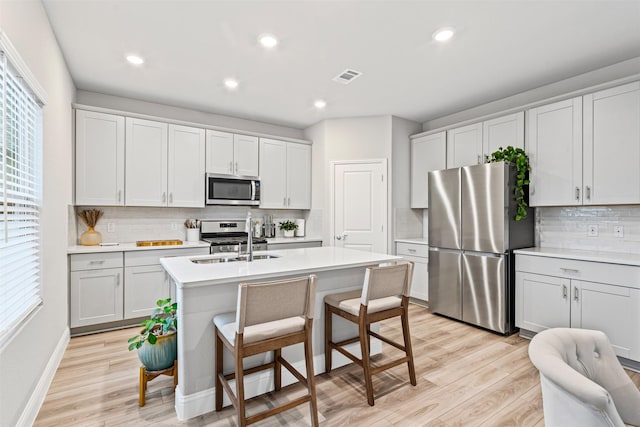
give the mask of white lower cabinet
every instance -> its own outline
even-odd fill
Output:
[[[169,249],[70,255],[70,324],[72,328],[98,325],[116,321],[148,317],[156,307],[157,300],[170,297],[175,300],[175,288],[160,264],[160,258],[170,256],[186,256],[205,255],[209,253],[209,247]]]
[[[121,320],[123,315],[122,299],[123,295],[123,281],[122,252],[103,254],[80,254],[71,256],[70,289],[70,327],[78,327]]]
[[[414,268],[412,284],[410,296],[421,300],[428,301],[428,245],[402,242],[396,242],[396,254],[409,261],[414,261]]]
[[[124,318],[126,319],[149,316],[157,306],[156,302],[161,299],[175,298],[175,290],[169,277],[160,264],[160,257],[205,255],[209,253],[209,247],[194,248],[159,250],[152,250],[125,252],[125,279],[124,302]]]
[[[600,330],[606,333],[617,355],[640,362],[640,267],[558,258],[550,258],[517,254],[516,259],[516,326],[529,331],[536,332],[555,327],[568,327]]]

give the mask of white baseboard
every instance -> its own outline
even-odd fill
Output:
[[[179,386],[175,391],[175,408],[178,420],[183,421],[196,417],[215,410],[215,388],[211,388],[183,396]],[[245,378],[245,400],[273,390],[273,370],[268,370],[258,374],[254,374]],[[335,351],[332,358],[332,369],[352,363],[347,357]],[[324,373],[324,354],[314,355],[313,362],[316,375]],[[288,370],[282,368],[282,387],[298,381]],[[376,339],[371,340],[371,354],[379,354],[382,350],[382,344]],[[305,376],[306,369],[304,360],[292,363],[293,367]],[[354,343],[345,347],[360,358],[360,348],[358,343]],[[225,393],[223,393],[224,406],[232,404]]]
[[[59,365],[63,357],[66,348],[70,339],[70,329],[66,327],[55,348],[46,366],[17,423],[17,427],[28,427],[33,425],[35,421]]]

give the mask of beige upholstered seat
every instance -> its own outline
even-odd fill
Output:
[[[608,426],[640,425],[640,393],[620,364],[606,335],[600,331],[571,328],[556,328],[543,331],[534,337],[529,346],[529,357],[540,373],[540,379],[542,388],[545,423],[546,427],[565,426],[578,426],[585,427]]]
[[[239,287],[237,309],[236,313],[226,313],[215,316],[213,320],[215,326],[216,348],[215,362],[216,376],[215,394],[216,410],[221,410],[223,401],[222,389],[226,391],[236,409],[239,426],[245,426],[309,401],[312,425],[318,426],[317,404],[313,364],[312,339],[311,339],[314,310],[316,275],[306,277],[254,284],[241,283]],[[274,387],[277,392],[281,387],[281,366],[288,369],[308,390],[308,394],[289,402],[248,417],[245,412],[244,395],[244,375],[274,368]],[[297,343],[304,343],[306,367],[306,379],[281,356],[281,348]],[[243,371],[243,358],[270,351],[274,353],[273,362]],[[223,350],[224,346],[233,353],[235,362],[234,373],[225,375],[223,371]],[[236,378],[235,394],[228,381]]]
[[[372,375],[403,363],[407,363],[411,385],[416,385],[416,380],[408,321],[408,298],[412,280],[413,262],[402,262],[404,263],[367,268],[362,291],[356,291],[327,295],[324,300],[325,304],[325,371],[330,373],[332,362],[332,349],[338,351],[363,368],[368,404],[374,406]],[[372,336],[404,352],[404,356],[380,366],[372,366],[370,359],[370,336]],[[401,321],[404,343],[400,344],[390,340],[370,330],[370,325],[382,320],[399,316]],[[357,324],[359,331],[358,337],[338,342],[332,342],[332,317],[333,313]],[[343,347],[354,342],[360,342],[362,358],[358,358]]]

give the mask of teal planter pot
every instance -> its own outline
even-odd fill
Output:
[[[147,371],[158,371],[166,369],[172,366],[177,356],[177,333],[175,332],[170,333],[170,334],[158,337],[156,343],[153,345],[146,341],[138,350],[138,356],[140,360],[145,367]]]

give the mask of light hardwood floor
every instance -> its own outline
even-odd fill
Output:
[[[527,358],[528,341],[516,335],[505,337],[435,315],[419,305],[411,305],[410,323],[418,383],[416,387],[409,385],[406,364],[375,376],[375,407],[368,406],[360,370],[353,364],[316,377],[321,426],[544,426],[538,373]],[[174,409],[174,395],[171,377],[160,377],[149,383],[146,407],[138,407],[138,381],[139,363],[136,353],[127,351],[127,338],[135,334],[136,328],[72,338],[36,421],[35,426],[236,426],[234,411],[229,408],[182,422],[177,420]],[[257,424],[262,426],[309,425],[308,405],[303,405]],[[399,339],[401,335],[399,321],[394,319],[381,324],[382,332]],[[250,400],[248,408],[250,414],[270,404],[271,394]],[[293,399],[305,391],[298,385],[287,387],[277,399]],[[384,344],[380,361],[396,350]],[[640,374],[627,371],[635,383],[640,386]]]

